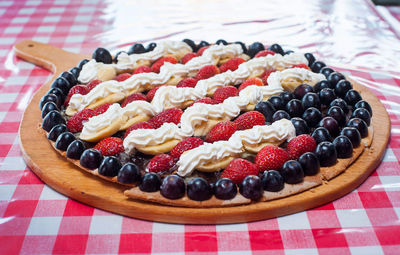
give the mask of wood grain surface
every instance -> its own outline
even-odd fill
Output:
[[[14,46],[17,56],[27,61],[41,66],[54,72],[53,78],[36,92],[25,111],[19,130],[20,144],[25,161],[32,171],[44,182],[59,192],[71,198],[95,207],[119,214],[146,220],[173,223],[196,224],[219,224],[247,222],[271,218],[303,211],[332,201],[341,197],[357,188],[376,168],[382,160],[390,136],[390,119],[384,107],[377,98],[366,88],[353,82],[354,86],[371,105],[373,109],[372,125],[374,129],[374,138],[371,148],[366,150],[345,172],[332,180],[320,186],[292,196],[272,201],[225,208],[189,208],[173,207],[131,200],[127,199],[123,194],[125,187],[103,180],[83,171],[79,168],[66,160],[53,149],[39,126],[41,122],[39,103],[41,97],[46,94],[52,81],[63,71],[70,69],[86,56],[67,52],[52,46],[32,41],[23,41]]]

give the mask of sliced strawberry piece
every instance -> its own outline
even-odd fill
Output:
[[[204,97],[206,98],[202,98],[197,100],[192,104],[200,103],[209,104],[213,105],[219,103],[217,102],[211,98],[207,97]]]
[[[182,80],[177,84],[176,88],[177,87],[190,87],[194,88],[196,85],[198,81],[197,79],[191,78],[186,78]]]
[[[179,159],[183,152],[196,148],[203,144],[204,144],[203,140],[198,137],[189,137],[180,142],[171,150],[170,154],[175,160]]]
[[[65,101],[64,102],[64,106],[68,106],[71,98],[74,94],[77,94],[86,95],[89,91],[87,87],[83,85],[74,85],[70,90],[67,96]]]
[[[122,139],[115,137],[107,137],[96,144],[93,148],[97,150],[104,156],[112,156],[117,155],[123,152],[124,152],[123,142]]]
[[[234,123],[236,123],[238,128],[238,130],[242,130],[249,129],[257,125],[265,125],[265,116],[261,113],[257,111],[250,111],[241,115],[234,120]]]
[[[88,121],[89,119],[90,118],[96,115],[95,111],[91,109],[85,109],[79,112],[74,115],[68,120],[67,125],[69,131],[74,133],[82,131],[84,122]]]
[[[148,73],[152,72],[152,69],[148,66],[139,66],[139,67],[135,69],[132,75],[138,74],[141,73]]]
[[[265,50],[258,52],[255,56],[255,58],[262,57],[264,57],[268,55],[273,55],[277,54],[273,51],[269,50]]]
[[[196,53],[192,52],[191,53],[187,53],[181,60],[182,65],[183,64],[186,64],[188,62],[193,58],[198,56]]]
[[[206,49],[207,49],[211,46],[206,46],[202,47],[197,51],[197,55],[199,56],[203,56],[202,55]]]
[[[126,80],[132,76],[131,74],[127,73],[123,73],[118,75],[112,80],[115,80],[119,82],[121,82],[125,80]]]
[[[143,101],[147,101],[147,97],[144,94],[140,93],[135,93],[130,95],[126,98],[125,99],[121,105],[121,107],[125,107],[128,104],[134,101],[143,100]]]
[[[103,82],[100,80],[94,80],[92,81],[89,83],[88,83],[86,87],[87,87],[88,91],[90,91],[94,88],[101,83]]]
[[[233,160],[229,164],[222,173],[220,178],[228,178],[230,179],[237,184],[239,184],[243,181],[246,176],[251,175],[258,175],[259,172],[256,165],[247,160],[238,158]]]
[[[267,80],[271,73],[278,71],[274,69],[270,69],[272,70],[268,70],[263,73],[261,77],[262,80],[265,85],[268,85]]]
[[[151,123],[155,128],[158,128],[162,126],[162,124],[167,123],[173,123],[177,124],[180,122],[181,116],[183,113],[184,112],[180,109],[176,108],[169,108],[171,109],[167,109],[160,113],[156,115],[147,122]]]
[[[95,113],[95,115],[99,115],[107,111],[108,109],[112,104],[111,103],[108,103],[104,104],[94,109]]]
[[[153,99],[156,92],[161,86],[157,86],[159,87],[155,87],[149,91],[148,92],[146,95],[146,98],[148,102],[151,102]]]
[[[316,142],[312,136],[306,134],[302,134],[290,140],[287,145],[286,150],[288,153],[291,159],[297,160],[301,155],[307,152],[313,152],[316,148],[317,145]]]
[[[210,143],[212,143],[216,141],[224,140],[228,140],[233,134],[233,133],[237,131],[237,124],[233,122],[229,121],[224,121],[226,122],[220,122],[213,127],[206,136],[205,140]]]
[[[292,68],[303,68],[309,70],[311,69],[305,64],[295,64],[297,65],[293,65]]]
[[[230,97],[237,96],[238,96],[238,89],[235,87],[231,86],[227,86],[225,87],[221,87],[216,90],[213,96],[213,98],[216,102],[221,103],[226,99]]]
[[[257,154],[255,160],[255,164],[256,164],[259,171],[272,170],[280,170],[285,162],[289,160],[290,158],[287,152],[283,149],[277,146],[273,145],[267,145],[261,149]]]
[[[244,58],[236,57],[229,60],[225,63],[219,67],[220,72],[222,73],[228,71],[226,70],[236,71],[234,70],[238,69],[239,65],[245,62]]]
[[[248,79],[240,85],[238,89],[239,91],[239,92],[249,86],[255,85],[260,86],[264,86],[263,81],[259,78],[250,78]]]
[[[201,68],[195,77],[195,79],[200,80],[207,79],[212,77],[220,73],[220,71],[217,66],[213,65],[206,65]]]
[[[151,123],[144,121],[146,122],[139,122],[134,124],[127,129],[124,135],[124,140],[133,130],[142,129],[153,129],[155,128]]]
[[[173,157],[167,154],[160,154],[158,155],[157,155],[151,159],[147,166],[147,170],[150,172],[164,172],[170,170],[175,164]]]
[[[155,62],[153,64],[151,67],[152,72],[159,73],[160,71],[161,66],[163,66],[165,62],[168,62],[173,64],[177,64],[178,62],[178,61],[175,57],[169,56],[164,56],[166,57],[162,57]]]

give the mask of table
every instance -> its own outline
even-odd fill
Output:
[[[105,1],[0,1],[0,117],[0,254],[83,254],[147,253],[164,254],[269,254],[396,254],[400,246],[400,103],[400,74],[397,69],[400,64],[400,44],[398,32],[390,26],[367,0],[350,1],[310,1],[299,3],[295,1],[284,7],[280,1],[250,2],[245,4],[241,1],[149,1],[143,2]],[[383,161],[376,171],[355,191],[338,200],[315,209],[280,218],[243,224],[221,225],[179,225],[142,221],[113,214],[90,207],[70,199],[54,191],[38,179],[26,166],[22,158],[18,142],[18,129],[22,114],[33,93],[49,78],[49,72],[17,59],[11,49],[16,42],[29,39],[52,44],[73,52],[90,53],[98,46],[104,46],[115,52],[118,47],[127,47],[135,41],[147,43],[156,40],[165,39],[180,40],[184,38],[213,41],[221,38],[231,41],[241,40],[247,43],[261,41],[267,44],[278,42],[288,49],[314,52],[316,56],[352,78],[368,87],[381,99],[388,111],[392,124],[391,140]]]

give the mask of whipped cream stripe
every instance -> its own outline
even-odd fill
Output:
[[[152,62],[168,54],[175,54],[193,52],[190,46],[183,42],[175,41],[164,41],[156,44],[158,45],[151,51],[139,54],[133,54],[129,55],[125,52],[123,52],[118,56],[118,60],[116,64],[106,64],[99,62],[97,62],[93,59],[91,60],[83,66],[79,76],[78,80],[83,83],[87,83],[93,80],[97,79],[97,74],[100,69],[106,66],[112,66],[117,72],[134,69],[140,61],[150,61]]]
[[[120,82],[113,80],[106,81],[99,84],[86,95],[75,94],[71,97],[68,108],[69,111],[76,112],[82,110],[95,101],[113,94],[121,94],[126,97],[135,92],[139,92],[144,90],[144,85],[149,85],[153,87],[164,84],[173,77],[185,77],[189,75],[193,75],[205,65],[210,64],[216,64],[220,58],[226,56],[231,58],[236,57],[243,53],[241,46],[237,44],[232,44],[228,45],[213,45],[204,51],[203,55],[198,57],[193,58],[185,64],[177,64],[165,63],[161,68],[159,73],[142,73],[134,75],[124,81]]]
[[[177,163],[178,167],[178,175],[183,176],[190,175],[197,167],[214,161],[218,161],[230,156],[237,156],[244,151],[244,144],[256,145],[270,141],[272,142],[289,140],[296,136],[295,129],[290,120],[282,119],[275,122],[268,126],[255,126],[250,129],[235,132],[228,141],[220,141],[212,143],[206,143],[198,147],[183,153]]]
[[[210,119],[231,119],[239,115],[241,111],[246,110],[246,107],[250,104],[254,105],[263,100],[266,96],[270,96],[278,94],[283,91],[281,82],[285,80],[280,80],[277,78],[297,78],[303,80],[322,80],[326,78],[321,74],[316,74],[308,70],[301,68],[292,68],[280,72],[278,71],[271,74],[267,81],[271,82],[271,86],[250,86],[242,90],[239,94],[239,96],[227,98],[223,103],[212,105],[199,103],[187,108],[182,115],[180,123],[177,125],[174,124],[168,125],[163,124],[157,131],[151,129],[145,132],[140,129],[132,131],[124,140],[124,148],[128,153],[132,153],[136,147],[143,147],[147,145],[157,145],[165,142],[164,137],[174,137],[180,140],[187,137],[193,136],[195,131],[196,126]],[[161,136],[157,137],[151,136],[153,132],[157,132]]]

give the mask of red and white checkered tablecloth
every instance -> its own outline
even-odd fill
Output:
[[[399,254],[400,240],[400,74],[362,69],[340,68],[339,70],[370,88],[381,100],[390,115],[392,126],[391,140],[382,163],[374,173],[356,190],[340,199],[315,209],[279,218],[249,223],[226,225],[178,225],[144,221],[109,213],[74,201],[54,191],[37,178],[24,163],[18,143],[18,129],[24,109],[35,91],[50,78],[50,72],[15,58],[11,48],[17,42],[27,38],[51,44],[75,52],[88,53],[105,41],[99,34],[105,35],[115,24],[115,17],[108,17],[107,1],[33,1],[0,1],[0,192],[0,254],[106,254],[129,253],[180,254],[338,254]]]

